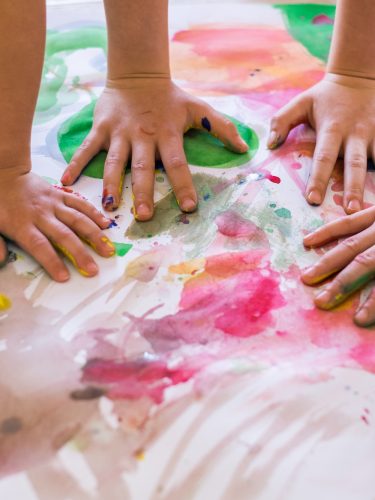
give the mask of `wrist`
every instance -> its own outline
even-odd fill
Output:
[[[167,82],[171,82],[172,80],[170,72],[146,73],[128,73],[121,76],[111,77],[113,76],[108,75],[106,81],[106,88],[121,89],[125,89],[137,87],[141,87],[146,86],[150,84],[156,84],[160,83],[163,84]]]
[[[27,174],[31,171],[31,161],[26,163],[19,163],[15,164],[13,163],[5,163],[0,157],[0,183],[5,181],[6,182],[11,180],[17,177]]]
[[[356,88],[371,89],[375,89],[375,75],[374,78],[368,76],[360,75],[353,72],[344,72],[335,70],[331,68],[326,74],[324,79],[327,81],[348,87]]]

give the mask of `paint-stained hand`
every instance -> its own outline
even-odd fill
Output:
[[[271,131],[268,143],[269,149],[274,149],[285,141],[291,129],[302,123],[307,123],[316,131],[317,139],[311,175],[306,188],[306,200],[313,205],[319,205],[323,202],[331,175],[338,157],[344,157],[345,167],[345,184],[344,205],[345,211],[349,214],[357,212],[362,209],[368,157],[375,159],[375,82],[364,78],[348,77],[328,73],[322,81],[296,98],[278,112],[274,117],[271,123]]]
[[[336,277],[316,296],[315,303],[319,308],[329,310],[344,302],[347,298],[367,284],[375,278],[375,206],[352,215],[341,218],[322,227],[305,237],[304,244],[308,247],[320,247],[330,242],[347,237],[334,248],[329,251],[313,266],[304,271],[302,277],[305,284],[314,285],[337,273]],[[356,313],[354,319],[359,326],[366,326],[375,322],[375,288],[369,297]]]
[[[103,208],[112,212],[118,208],[122,192],[122,182],[126,165],[131,157],[131,167],[135,217],[142,221],[149,220],[154,214],[154,179],[156,159],[161,159],[175,193],[177,200],[182,211],[191,212],[196,209],[198,200],[183,148],[183,135],[190,128],[205,129],[217,137],[228,147],[239,153],[245,153],[249,148],[242,139],[233,123],[206,104],[182,91],[168,79],[144,78],[110,83],[99,99],[96,107],[93,127],[90,133],[69,164],[61,180],[64,185],[73,184],[89,161],[101,150],[108,150],[104,173],[103,190]]]
[[[110,221],[92,205],[86,201],[76,196],[54,188],[37,176],[31,173],[0,178],[0,233],[16,243],[37,260],[55,281],[63,282],[69,279],[69,272],[61,257],[58,253],[56,248],[72,262],[82,275],[90,277],[97,274],[98,268],[83,241],[93,247],[100,256],[107,257],[114,255],[115,249],[102,230],[108,228]],[[0,253],[6,252],[1,239]]]

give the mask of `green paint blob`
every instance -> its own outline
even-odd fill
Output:
[[[116,253],[117,256],[122,257],[124,256],[132,249],[133,245],[131,244],[124,243],[112,242],[115,247]]]
[[[346,297],[353,294],[361,289],[371,281],[374,279],[374,272],[369,272],[359,277],[351,283],[347,284],[342,287],[342,294]]]
[[[68,70],[65,59],[68,54],[77,50],[89,48],[101,48],[106,54],[107,48],[107,43],[106,30],[101,27],[87,27],[78,29],[55,32],[50,30],[47,34],[45,57],[41,85],[36,108],[36,113],[35,120],[37,124],[57,116],[60,112],[62,106],[74,103],[78,100],[78,93],[73,91],[76,86],[79,90],[80,80],[78,76],[73,77],[70,83],[66,81]],[[88,90],[91,98],[93,98],[93,94]]]
[[[244,154],[238,154],[226,149],[222,143],[205,131],[193,130],[188,132],[184,138],[184,146],[187,158],[189,164],[197,166],[215,168],[230,168],[242,165],[248,162],[253,158],[257,151],[259,146],[259,141],[255,132],[245,125],[233,118],[228,117],[237,127],[242,137],[249,146],[249,151]],[[66,161],[69,162],[76,150],[81,144],[91,129],[93,121],[93,117],[95,106],[95,102],[93,101],[63,123],[58,131],[57,138],[59,147]],[[88,165],[82,173],[87,176],[99,179],[103,178],[104,166],[107,153],[103,151],[98,154]]]
[[[290,219],[292,218],[292,214],[291,214],[290,210],[289,210],[285,208],[280,208],[274,211],[274,213],[279,217],[286,219]]]
[[[303,44],[308,51],[314,56],[327,63],[333,31],[333,24],[328,21],[334,20],[335,14],[335,6],[312,4],[299,4],[293,5],[289,4],[283,5],[278,4],[274,7],[282,11],[289,33],[298,41]]]

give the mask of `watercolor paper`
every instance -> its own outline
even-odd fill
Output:
[[[274,6],[258,4],[209,4],[174,6],[171,13],[171,52],[174,80],[186,90],[202,98],[233,119],[252,148],[247,156],[232,155],[205,133],[190,132],[184,141],[199,196],[199,212],[181,215],[163,170],[157,169],[155,181],[157,205],[155,219],[142,224],[132,221],[130,179],[126,177],[123,200],[108,234],[116,244],[117,256],[111,260],[99,259],[101,273],[90,281],[73,272],[69,284],[54,284],[34,261],[13,246],[7,267],[0,272],[0,499],[174,499],[289,499],[372,499],[374,490],[375,332],[354,327],[352,318],[359,296],[330,314],[313,308],[313,291],[301,285],[300,270],[316,261],[325,250],[307,251],[302,244],[302,235],[343,214],[342,164],[338,164],[323,207],[309,207],[303,196],[314,147],[314,133],[300,126],[281,149],[269,153],[265,146],[271,115],[294,96],[323,78],[335,8],[326,6]],[[93,106],[104,85],[106,66],[106,40],[102,7],[95,3],[87,7],[67,6],[50,9],[45,69],[32,136],[33,169],[56,186],[70,156],[90,128]],[[104,152],[96,158],[72,189],[100,208]],[[367,205],[375,203],[375,184],[372,172],[367,177]]]

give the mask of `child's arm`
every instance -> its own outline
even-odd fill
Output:
[[[306,189],[306,199],[313,205],[322,204],[333,168],[339,155],[344,156],[345,166],[345,186],[344,207],[347,213],[354,213],[362,208],[368,156],[375,158],[375,39],[374,35],[375,17],[375,0],[338,0],[334,34],[326,77],[321,82],[298,97],[276,114],[272,121],[269,145],[271,149],[285,141],[290,130],[300,123],[309,123],[317,132],[317,143],[313,162],[312,173]]]
[[[37,260],[50,274],[56,281],[65,281],[69,276],[67,269],[53,247],[52,242],[65,249],[82,273],[86,275],[94,275],[98,271],[95,263],[78,236],[90,240],[98,249],[98,253],[108,257],[114,250],[103,240],[104,235],[99,228],[108,227],[108,220],[90,205],[84,201],[55,189],[38,177],[31,173],[30,142],[32,121],[39,87],[44,54],[45,32],[45,9],[44,0],[34,0],[30,6],[30,0],[2,0],[1,5],[0,27],[0,233],[17,243]],[[4,242],[0,237],[0,262],[6,260],[6,248]]]
[[[244,152],[248,149],[232,123],[203,102],[187,94],[174,85],[170,77],[168,39],[168,0],[162,0],[105,0],[109,44],[107,85],[96,107],[93,129],[70,163],[61,181],[67,185],[72,184],[89,161],[101,148],[109,151],[105,167],[103,190],[103,205],[106,210],[115,210],[119,205],[121,194],[121,180],[127,160],[131,157],[135,217],[142,221],[152,218],[154,207],[154,180],[155,158],[160,157],[165,167],[181,209],[187,212],[193,211],[197,204],[197,196],[183,149],[183,134],[189,128],[206,128],[237,152]]]

